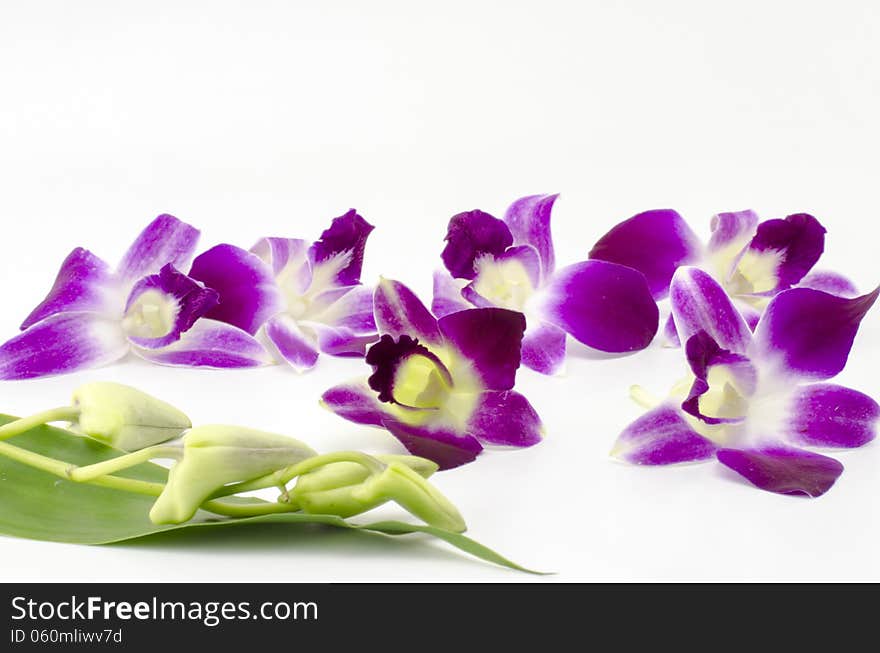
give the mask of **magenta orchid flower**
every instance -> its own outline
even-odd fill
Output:
[[[500,308],[485,308],[464,310],[436,319],[409,288],[398,282],[383,279],[376,288],[374,300],[375,316],[381,339],[368,350],[365,361],[373,367],[373,374],[365,381],[357,381],[337,386],[324,393],[321,405],[352,422],[386,428],[413,454],[434,460],[443,470],[473,461],[483,448],[482,443],[515,447],[530,447],[541,440],[543,429],[538,415],[525,397],[513,390],[526,321],[521,313]]]
[[[372,303],[372,289],[360,285],[360,278],[366,241],[373,228],[353,209],[334,220],[318,241],[310,245],[305,240],[282,238],[263,238],[249,251],[227,244],[219,245],[196,257],[189,275],[219,292],[220,303],[208,312],[208,317],[234,325],[251,334],[261,334],[280,358],[299,371],[310,369],[316,364],[320,352],[340,356],[364,356],[366,345],[377,340]]]
[[[677,268],[683,265],[697,266],[713,275],[733,300],[752,330],[771,298],[784,290],[794,287],[813,288],[846,297],[854,297],[859,294],[852,282],[837,273],[826,271],[811,271],[824,250],[825,229],[815,217],[804,213],[760,222],[757,214],[750,210],[717,214],[712,218],[710,241],[704,245],[679,214],[671,208],[644,212],[620,223],[599,239],[590,252],[590,259],[613,262],[638,270],[645,275],[654,298],[659,301],[668,295],[670,281]],[[678,343],[674,322],[670,319],[665,326],[665,334],[671,342]]]
[[[598,260],[579,262],[556,271],[550,224],[552,207],[558,195],[535,195],[521,198],[509,206],[502,221],[479,209],[459,214],[450,219],[442,259],[448,272],[435,272],[432,309],[437,316],[443,316],[472,307],[499,307],[524,313],[528,324],[522,346],[522,363],[540,373],[552,374],[560,370],[565,358],[567,334],[589,347],[606,352],[621,353],[643,349],[651,342],[658,329],[659,313],[643,275],[629,267]]]
[[[218,302],[217,293],[178,271],[191,261],[199,236],[198,230],[170,215],[160,215],[142,231],[114,271],[99,257],[84,248],[74,249],[65,260],[47,297],[34,309],[21,326],[22,332],[0,346],[0,379],[15,380],[72,372],[80,369],[108,364],[121,358],[131,351],[148,360],[162,364],[226,368],[258,366],[272,361],[262,345],[244,331],[204,317]]]
[[[811,288],[784,289],[771,300],[753,333],[721,286],[708,273],[693,267],[680,267],[673,276],[670,295],[673,315],[683,342],[690,373],[665,402],[652,401],[636,386],[633,397],[651,409],[620,434],[611,455],[635,464],[660,465],[706,460],[714,457],[761,489],[784,494],[805,494],[814,498],[828,491],[844,469],[838,461],[802,447],[849,448],[862,446],[875,437],[880,408],[876,401],[861,392],[827,382],[844,368],[861,320],[875,302],[880,291],[849,299]]]

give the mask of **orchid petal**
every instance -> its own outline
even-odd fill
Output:
[[[485,212],[477,210],[456,214],[450,220],[445,240],[447,244],[442,252],[441,257],[448,271],[456,278],[474,279],[476,275],[475,260],[485,254],[500,255],[513,244],[513,237],[507,224]]]
[[[376,330],[373,306],[374,289],[360,285],[339,288],[325,292],[316,297],[314,303],[319,306],[326,301],[326,309],[309,311],[307,321],[322,323],[329,326],[345,328],[358,335],[375,334]]]
[[[709,458],[714,454],[716,447],[712,442],[695,432],[682,417],[679,411],[672,406],[664,405],[649,411],[633,422],[619,435],[611,453],[613,457],[635,464],[648,465],[665,465],[704,460]]]
[[[540,258],[541,276],[548,278],[552,275],[555,269],[555,259],[551,231],[551,211],[559,194],[526,196],[515,201],[506,211],[504,219],[513,237],[513,245],[529,245],[535,248]]]
[[[843,298],[820,291],[804,288],[794,288],[782,292],[770,302],[755,332],[754,355],[777,367],[779,371],[815,380],[829,379],[843,370],[861,321],[880,295],[880,287],[871,293],[853,299]]]
[[[468,432],[482,442],[515,447],[530,447],[541,441],[543,434],[543,428],[539,416],[525,397],[519,393],[513,391],[483,393],[475,410],[468,422]]]
[[[675,271],[679,266],[688,264],[698,259],[701,253],[700,241],[684,220],[675,210],[662,209],[644,212],[620,223],[599,239],[590,252],[589,258],[628,266],[644,274],[653,297],[659,300],[668,294],[670,282]]]
[[[157,274],[146,277],[137,282],[131,292],[127,301],[123,323],[129,338],[136,345],[149,348],[164,347],[179,339],[182,333],[191,328],[195,322],[218,304],[218,293],[212,289],[205,288],[197,282],[176,270],[172,265],[168,264]]]
[[[859,447],[874,439],[880,419],[880,405],[872,398],[858,391],[834,384],[819,383],[800,387],[795,391],[788,413],[790,419],[784,426],[784,433],[795,442],[806,445],[825,447]]]
[[[163,214],[154,219],[139,235],[123,257],[117,269],[119,280],[132,282],[142,277],[157,273],[164,265],[170,264],[179,269],[186,269],[195,251],[200,232],[190,225],[168,214]]]
[[[448,315],[439,320],[439,328],[446,340],[469,361],[487,390],[510,390],[515,382],[516,371],[520,364],[521,356],[521,345],[526,326],[525,316],[521,313],[499,308],[477,308]]]
[[[411,454],[431,460],[438,464],[440,470],[450,469],[473,461],[482,452],[482,447],[475,437],[467,434],[462,434],[440,426],[428,425],[413,426],[390,418],[384,421],[384,425],[390,433],[396,437],[406,448]]]
[[[601,351],[618,353],[639,350],[649,346],[659,326],[659,311],[642,274],[632,268],[600,260],[591,260],[568,266],[559,270],[544,290],[539,309],[544,319],[563,329],[579,341]]]
[[[323,393],[321,400],[321,405],[334,413],[350,421],[361,424],[383,427],[384,420],[391,418],[390,413],[382,403],[378,401],[377,393],[364,382],[356,381],[335,386]]]
[[[253,335],[266,320],[284,309],[284,300],[268,266],[257,255],[232,245],[222,244],[209,249],[194,260],[189,276],[201,282],[219,293],[220,303],[208,314],[209,318],[233,325]]]
[[[762,292],[780,290],[791,287],[803,278],[817,262],[823,252],[825,229],[814,217],[808,214],[794,214],[782,219],[768,220],[760,223],[747,251],[737,265],[737,272],[741,273],[751,257],[770,257],[779,262],[774,271],[774,279],[765,281],[763,286],[759,280],[754,280],[758,285],[754,292]]]
[[[549,323],[535,321],[528,325],[522,341],[522,364],[527,367],[545,375],[553,375],[561,369],[564,363],[566,352],[566,331]]]
[[[35,324],[0,346],[0,380],[21,380],[77,371],[86,368],[104,366],[121,358],[129,351],[129,344],[118,321],[108,319],[97,313],[83,312],[57,313]]]
[[[153,362],[164,365],[218,368],[247,368],[270,364],[274,362],[273,358],[253,336],[235,326],[209,319],[201,319],[177,341],[163,348],[153,349],[135,347],[134,351],[140,356]]]
[[[725,212],[717,214],[712,218],[710,227],[711,235],[707,248],[708,253],[714,257],[720,256],[731,264],[752,240],[757,229],[759,217],[752,209],[734,212]]]
[[[682,410],[708,424],[739,423],[744,420],[747,409],[747,401],[755,392],[757,385],[757,371],[748,358],[721,348],[706,332],[702,331],[689,338],[685,346],[687,358],[695,378],[694,382],[687,397],[681,406]]]
[[[309,245],[305,240],[286,238],[271,237],[260,239],[250,250],[272,269],[272,274],[283,288],[289,282],[295,294],[304,294],[308,289],[312,280],[312,272],[308,254]]]
[[[51,289],[44,300],[34,309],[21,325],[22,330],[26,329],[49,316],[64,312],[94,312],[109,313],[116,309],[108,295],[112,295],[113,277],[108,265],[102,260],[86,249],[76,248],[67,257],[62,264]]]
[[[842,297],[853,298],[859,296],[859,291],[853,282],[844,276],[831,271],[814,271],[807,275],[798,283],[798,287],[818,290]]]
[[[752,337],[750,329],[721,286],[706,272],[694,267],[683,267],[678,269],[673,277],[670,289],[672,312],[679,337],[683,343],[700,331],[705,331],[723,348],[736,353],[745,353]]]
[[[376,333],[360,334],[346,327],[333,327],[314,322],[303,321],[302,326],[314,332],[317,340],[318,349],[322,352],[330,355],[344,357],[363,357],[368,347],[380,338]]]
[[[472,307],[462,296],[462,282],[453,278],[446,270],[436,270],[433,275],[433,298],[430,311],[439,318],[458,311],[468,309]]]
[[[313,367],[317,362],[319,355],[316,340],[313,334],[304,332],[299,326],[294,318],[284,313],[271,317],[265,324],[265,334],[274,347],[280,357],[298,371],[304,371]]]
[[[376,288],[374,294],[374,311],[376,324],[380,334],[388,334],[396,337],[407,335],[417,338],[424,344],[441,344],[442,340],[437,321],[415,294],[401,282],[382,278]]]
[[[374,227],[358,214],[355,209],[350,209],[347,213],[332,220],[330,227],[322,233],[320,239],[313,244],[309,251],[309,255],[313,270],[313,278],[321,277],[322,283],[346,286],[359,284],[363,261],[364,251],[367,239]]]
[[[716,454],[719,461],[726,466],[741,475],[758,488],[768,491],[783,494],[804,494],[811,497],[818,497],[828,491],[843,471],[843,465],[835,459],[803,450],[787,448],[773,447],[761,449],[719,449]]]
[[[681,346],[681,343],[675,323],[674,316],[670,313],[665,323],[663,329],[663,336],[665,339],[666,346],[677,348]]]

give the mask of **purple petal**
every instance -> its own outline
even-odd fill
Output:
[[[664,326],[663,333],[667,346],[676,348],[681,346],[681,343],[675,323],[674,317],[671,313],[667,319]]]
[[[390,418],[390,414],[379,401],[376,392],[363,383],[355,382],[338,385],[331,388],[322,395],[321,402],[323,406],[332,412],[350,421],[361,424],[383,427],[384,420]]]
[[[450,469],[473,461],[482,452],[482,447],[474,436],[466,434],[460,434],[442,427],[429,425],[413,426],[390,418],[385,420],[384,425],[406,448],[411,454],[429,459],[438,464],[440,470]]]
[[[761,312],[746,302],[734,299],[734,305],[751,331],[754,332],[761,317]]]
[[[451,388],[453,381],[448,370],[438,357],[417,340],[405,335],[400,336],[397,340],[386,334],[366,352],[365,360],[374,370],[368,381],[369,386],[378,393],[378,398],[380,402],[392,403],[412,409],[436,409],[440,407],[435,401],[442,401],[444,395],[443,391],[431,393],[427,396],[411,396],[417,392],[413,389],[405,397],[401,396],[398,376],[404,364],[412,357],[421,358],[423,363],[426,361],[430,364],[421,368],[422,376],[417,380],[422,383],[406,384],[404,389],[410,389],[412,385],[419,390],[425,390],[431,387],[431,374],[436,374],[446,388]]]
[[[266,336],[275,348],[279,356],[287,362],[298,371],[302,371],[313,368],[317,361],[319,355],[315,338],[300,329],[295,319],[288,314],[282,313],[271,317],[265,324]]]
[[[789,409],[790,420],[785,425],[785,434],[797,443],[811,446],[852,448],[861,446],[874,439],[880,414],[880,407],[874,399],[858,391],[834,384],[820,383],[801,387],[797,389]]]
[[[179,269],[186,269],[195,251],[200,232],[190,225],[168,214],[163,214],[154,219],[139,235],[124,256],[117,269],[117,273],[120,279],[126,281],[134,281],[145,276],[156,273],[168,263]]]
[[[468,432],[482,442],[517,447],[530,447],[542,441],[543,429],[539,416],[525,397],[516,391],[482,393],[475,411],[468,422]]]
[[[650,291],[655,299],[661,299],[668,294],[670,282],[675,271],[679,266],[688,264],[698,259],[701,253],[700,241],[680,215],[671,208],[644,212],[618,224],[602,237],[590,251],[589,258],[624,265],[639,271],[646,277]]]
[[[547,286],[539,308],[546,320],[565,330],[580,342],[601,351],[617,353],[640,350],[648,346],[656,333],[659,325],[659,311],[642,274],[632,268],[600,260],[592,260],[568,266],[559,270]]]
[[[266,320],[284,309],[284,300],[271,272],[271,268],[256,255],[233,245],[220,244],[197,256],[188,275],[220,293],[220,303],[208,314],[209,318],[233,325],[253,335]]]
[[[135,352],[140,356],[153,362],[164,365],[219,368],[246,368],[271,364],[274,360],[261,344],[247,332],[228,324],[208,319],[201,319],[177,341],[165,347],[157,349],[135,348]]]
[[[549,323],[533,320],[533,325],[528,325],[522,342],[522,364],[527,367],[545,375],[551,375],[559,371],[564,362],[566,353],[566,332],[559,328]]]
[[[314,300],[313,305],[317,307],[326,302],[326,307],[319,311],[314,308],[310,310],[306,319],[311,322],[318,322],[329,326],[343,328],[360,335],[376,334],[376,326],[373,307],[374,289],[360,285],[334,289],[320,294]]]
[[[710,253],[714,253],[724,249],[731,248],[730,256],[731,262],[736,255],[745,248],[754,236],[759,220],[758,214],[751,210],[744,211],[719,213],[713,216],[711,223],[711,236],[707,248]]]
[[[53,375],[106,365],[121,358],[129,351],[129,344],[118,321],[106,319],[99,314],[84,312],[72,312],[53,315],[37,323],[0,346],[0,380],[18,380]]]
[[[322,324],[310,322],[303,322],[304,326],[314,331],[317,337],[318,349],[322,352],[333,356],[344,357],[364,357],[367,349],[380,338],[376,333],[362,335],[344,327],[330,327]]]
[[[300,239],[270,237],[261,239],[249,250],[262,260],[272,269],[273,275],[277,277],[290,265],[296,266],[297,270],[304,269],[301,287],[297,288],[301,292],[307,290],[311,277],[310,265],[308,259],[309,244],[304,240]]]
[[[809,274],[798,283],[798,287],[818,290],[842,297],[853,298],[859,296],[859,291],[852,281],[840,274],[830,271],[814,271]]]
[[[780,253],[781,258],[776,274],[778,278],[777,290],[788,288],[800,281],[810,270],[820,257],[824,249],[824,237],[826,230],[814,217],[808,214],[794,214],[783,219],[767,220],[758,225],[756,234],[749,245],[749,250],[758,254],[766,252]]]
[[[45,318],[61,312],[111,312],[120,308],[113,305],[111,292],[114,281],[108,265],[89,251],[78,247],[72,251],[63,262],[52,287],[45,299],[30,313],[21,326],[22,331]]]
[[[679,337],[684,343],[699,331],[706,331],[722,348],[738,353],[745,353],[752,337],[750,329],[721,286],[707,273],[697,268],[684,267],[676,271],[671,284],[670,295],[672,310]]]
[[[693,430],[681,416],[678,410],[670,406],[660,406],[646,413],[632,423],[619,435],[611,453],[613,457],[635,464],[648,465],[663,465],[706,460],[712,456],[716,448],[713,443]]]
[[[468,309],[472,307],[462,296],[462,286],[445,270],[436,270],[433,275],[433,298],[431,307],[431,311],[439,318],[458,311]]]
[[[360,282],[365,247],[367,239],[374,226],[369,223],[352,208],[345,215],[333,219],[330,226],[312,246],[309,253],[315,276],[317,276],[317,268],[326,268],[335,285],[350,286]]]
[[[835,459],[798,449],[779,448],[745,450],[729,449],[719,449],[716,454],[720,462],[744,477],[759,489],[782,494],[804,494],[811,497],[818,497],[828,491],[843,471],[843,465]]]
[[[525,316],[521,313],[499,308],[477,308],[452,314],[440,319],[439,326],[443,335],[450,344],[472,363],[475,372],[480,376],[486,389],[499,391],[511,389],[515,382],[516,371],[520,364],[521,345],[526,326]]]
[[[125,309],[124,325],[128,325],[127,332],[130,340],[138,346],[152,348],[164,347],[179,339],[182,333],[190,329],[196,321],[218,304],[218,293],[212,289],[205,288],[197,282],[176,270],[169,264],[162,268],[159,274],[147,276],[136,283],[129,296]],[[162,311],[161,303],[168,305],[172,320],[170,324],[160,326],[159,332],[144,319],[145,311]]]
[[[784,291],[771,300],[755,332],[755,355],[779,366],[790,373],[807,378],[819,380],[833,377],[844,368],[861,320],[877,300],[880,288],[869,294],[852,299],[839,297],[820,291],[803,288],[796,288]]]
[[[541,270],[543,278],[549,278],[555,270],[555,259],[551,231],[551,212],[558,194],[550,195],[534,195],[521,198],[515,201],[506,211],[504,221],[508,226],[513,237],[513,245],[530,245],[535,248],[540,258]]]
[[[472,279],[476,276],[475,260],[484,255],[501,255],[513,242],[513,237],[507,225],[502,221],[479,209],[455,215],[451,218],[445,239],[447,243],[441,255],[444,264],[453,277],[459,278]]]
[[[413,292],[401,282],[382,278],[376,288],[374,295],[374,312],[376,324],[380,334],[387,334],[396,338],[402,335],[408,335],[419,340],[425,344],[442,344],[442,338],[435,318]]]
[[[732,402],[719,408],[719,415],[708,415],[701,409],[700,400],[710,389],[709,372],[713,367],[720,366],[724,367],[728,373],[733,388],[725,387],[722,391],[748,398],[755,393],[757,382],[757,373],[749,358],[723,349],[704,331],[700,331],[687,341],[685,348],[688,361],[695,378],[687,398],[681,405],[682,410],[708,424],[735,423],[742,422],[745,416],[745,407],[738,402]]]

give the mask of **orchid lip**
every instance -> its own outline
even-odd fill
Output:
[[[374,373],[368,379],[369,386],[378,393],[378,400],[387,403],[392,403],[407,409],[424,410],[439,410],[444,404],[453,386],[453,379],[447,367],[439,358],[416,339],[402,334],[396,342],[390,335],[385,335],[367,351],[366,362],[374,367]]]

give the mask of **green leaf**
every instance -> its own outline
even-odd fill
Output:
[[[318,524],[345,529],[370,531],[394,536],[416,533],[432,535],[482,560],[529,573],[539,573],[522,567],[464,535],[429,526],[395,521],[384,521],[371,524],[355,524],[333,515],[313,515],[301,513],[282,513],[236,519],[221,517],[200,510],[191,521],[181,524],[154,525],[147,516],[155,498],[62,479],[46,472],[0,456],[0,533],[24,538],[82,544],[112,544],[170,531],[195,528],[216,528],[261,523]],[[96,441],[51,426],[41,426],[9,439],[9,443],[46,456],[78,465],[87,465],[118,456],[120,452]],[[146,463],[128,469],[117,475],[147,481],[165,483],[168,470],[158,465]],[[261,502],[257,499],[233,498],[225,499],[230,503]],[[0,415],[0,425],[17,418]]]

